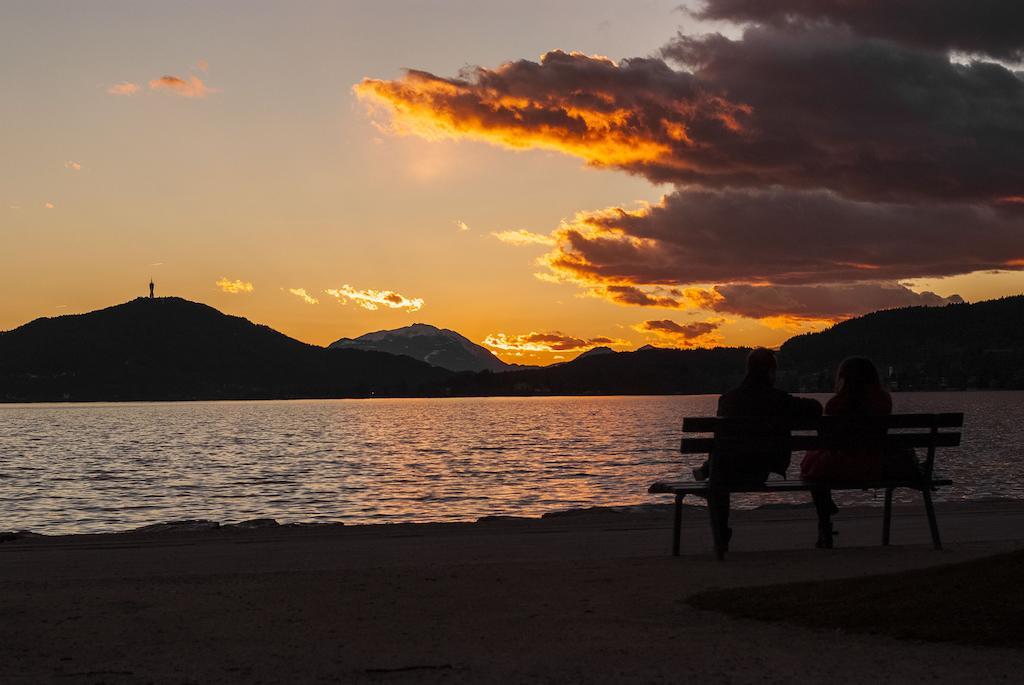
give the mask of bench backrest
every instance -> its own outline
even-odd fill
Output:
[[[921,467],[926,478],[931,478],[937,447],[959,447],[961,436],[959,429],[963,424],[963,413],[939,413],[935,414],[897,414],[873,417],[825,416],[809,419],[795,420],[761,417],[686,417],[683,421],[683,435],[680,451],[684,454],[709,454],[715,452],[751,453],[859,447],[871,447],[879,449],[924,448],[928,451]],[[696,437],[692,434],[711,434],[711,437]]]

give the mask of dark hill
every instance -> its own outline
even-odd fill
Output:
[[[0,335],[0,400],[115,400],[333,397],[418,394],[426,383],[437,384],[451,373],[406,357],[359,350],[329,350],[300,342],[265,326],[254,324],[243,318],[228,316],[208,306],[177,298],[140,299],[86,314],[39,319]]]
[[[834,370],[843,358],[854,354],[867,356],[875,362],[892,387],[904,390],[922,390],[950,388],[1007,388],[1024,389],[1024,295],[969,304],[953,304],[942,307],[913,307],[876,312],[837,324],[822,332],[797,336],[786,342],[780,351],[780,367],[783,371],[782,383],[795,389],[828,391],[832,389]]]

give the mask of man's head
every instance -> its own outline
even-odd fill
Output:
[[[747,358],[747,378],[755,381],[774,385],[777,365],[775,355],[773,351],[762,347],[753,349],[749,354]]]

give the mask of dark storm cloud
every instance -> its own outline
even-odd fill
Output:
[[[396,130],[422,135],[476,138],[509,147],[552,149],[581,157],[593,165],[620,168],[656,181],[710,187],[753,187],[828,188],[855,198],[889,200],[958,199],[990,201],[1024,192],[1024,80],[995,62],[954,63],[942,54],[855,35],[846,28],[749,27],[740,41],[719,36],[679,36],[662,50],[664,57],[685,68],[674,69],[661,59],[612,60],[556,51],[546,54],[539,63],[519,59],[494,69],[478,68],[452,80],[413,70],[397,81],[367,79],[355,87],[360,97],[389,111]]]
[[[553,150],[576,156],[593,166],[619,169],[677,187],[658,204],[637,211],[618,207],[580,213],[550,235],[555,248],[541,259],[551,271],[541,277],[577,283],[593,295],[631,306],[702,309],[762,318],[835,319],[878,308],[947,302],[933,293],[914,293],[902,280],[1024,267],[1024,78],[995,61],[955,62],[945,51],[951,48],[1000,57],[1018,54],[1024,3],[872,2],[849,0],[756,2],[711,0],[704,16],[749,23],[738,40],[719,35],[678,35],[655,56],[620,61],[554,50],[536,62],[518,59],[493,68],[474,67],[451,79],[413,70],[396,80],[365,79],[354,88],[360,98],[388,115],[393,132],[433,138],[467,138],[518,149]],[[906,14],[886,23],[897,9]],[[987,7],[999,20],[982,16]]]
[[[632,211],[617,207],[578,215],[554,233],[557,248],[543,259],[561,277],[579,282],[615,286],[646,285],[679,286],[715,283],[766,283],[796,285],[947,276],[988,269],[1018,269],[1024,266],[1024,214],[1016,210],[961,204],[906,205],[852,201],[826,191],[771,190],[683,191],[668,195],[657,205]],[[618,301],[652,296],[623,291]]]
[[[885,38],[904,44],[943,51],[948,50],[985,54],[1001,59],[1020,60],[1024,46],[1024,4],[1018,0],[705,0],[703,7],[695,14],[701,18],[777,25],[797,24],[812,25],[822,22],[844,25],[860,34]]]
[[[653,166],[646,171],[652,179],[705,185],[760,186],[775,184],[796,188],[822,187],[863,199],[899,200],[936,198],[986,201],[1019,193],[1024,184],[1024,84],[1018,74],[992,62],[955,63],[939,53],[916,50],[882,40],[861,38],[841,28],[749,27],[739,41],[716,35],[696,37],[680,36],[662,50],[665,56],[691,69],[700,82],[723,97],[752,107],[749,124],[742,136],[721,140],[707,154],[701,171],[681,171]]]
[[[863,283],[798,286],[757,286],[745,284],[720,285],[713,289],[720,298],[712,305],[715,311],[755,318],[783,317],[793,319],[836,320],[880,310],[911,306],[934,306],[963,302],[959,296],[943,297],[931,292],[918,293],[899,283]]]

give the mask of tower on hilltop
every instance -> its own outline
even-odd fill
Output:
[[[149,299],[154,299],[155,295],[154,296],[154,291],[155,285],[151,277],[151,279],[149,283]]]

